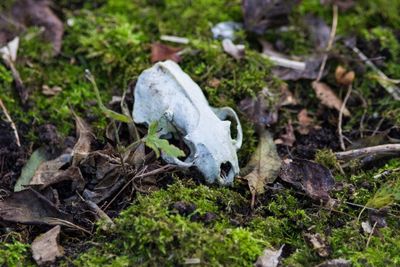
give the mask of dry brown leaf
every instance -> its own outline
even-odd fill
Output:
[[[279,174],[280,178],[284,181],[292,185],[296,188],[302,190],[309,196],[313,199],[318,201],[322,200],[328,203],[331,199],[329,195],[329,191],[333,188],[334,184],[334,179],[330,170],[323,166],[317,163],[311,161],[299,159],[287,159],[283,161],[281,170]]]
[[[243,173],[244,177],[248,182],[249,187],[252,195],[252,206],[254,206],[255,195],[264,193],[264,187],[266,184],[274,182],[279,172],[281,165],[281,160],[278,154],[271,134],[267,130],[263,130],[260,135],[259,143],[257,148],[246,167],[244,168]]]
[[[151,59],[152,63],[154,63],[160,61],[169,60],[167,59],[172,60],[178,63],[181,59],[180,55],[177,53],[183,49],[180,48],[168,46],[160,43],[153,43],[151,46]]]
[[[57,207],[41,194],[31,189],[26,189],[26,190],[15,192],[9,197],[1,201],[0,202],[0,220],[12,222],[31,224],[57,224],[53,218],[69,221],[73,220],[71,216],[61,211]]]
[[[333,91],[327,84],[320,82],[314,81],[313,83],[312,81],[312,86],[315,92],[317,97],[320,99],[322,104],[330,108],[333,108],[340,112],[340,110],[343,104],[343,102]],[[343,111],[343,115],[348,117],[350,114],[349,110],[345,107]]]
[[[59,237],[61,228],[59,225],[54,227],[50,230],[43,234],[35,238],[35,239],[32,243],[31,248],[32,252],[32,256],[36,262],[40,266],[47,265],[55,262],[56,259],[64,255],[64,250],[59,244]]]
[[[308,112],[307,109],[302,109],[298,114],[297,118],[298,118],[299,125],[297,129],[299,133],[303,135],[307,135],[312,128],[313,119],[308,116]]]
[[[74,113],[76,124],[76,134],[79,138],[73,149],[72,154],[73,159],[72,166],[78,166],[79,163],[88,156],[89,152],[90,152],[91,144],[95,138],[90,128],[86,122],[81,118]]]

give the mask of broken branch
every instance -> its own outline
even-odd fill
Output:
[[[338,160],[349,160],[357,158],[362,157],[368,156],[374,154],[379,154],[396,153],[400,153],[400,144],[384,144],[386,145],[381,145],[352,150],[341,152],[336,152],[335,155]]]

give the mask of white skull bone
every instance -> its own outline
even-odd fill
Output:
[[[221,108],[214,108],[210,107],[201,89],[175,62],[168,60],[156,64],[152,67],[142,72],[138,79],[134,93],[134,99],[133,117],[135,122],[149,124],[154,121],[159,121],[160,137],[169,138],[174,134],[180,135],[190,150],[190,154],[184,161],[162,154],[163,159],[170,164],[175,164],[182,168],[196,167],[203,175],[209,183],[217,182],[223,185],[231,185],[234,178],[239,172],[239,166],[236,151],[241,147],[242,139],[242,131],[239,119],[233,109],[227,107]],[[231,121],[225,119],[229,118],[236,122],[237,136],[236,140],[232,139],[230,129]]]

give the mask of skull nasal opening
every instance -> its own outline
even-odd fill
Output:
[[[225,180],[227,178],[233,167],[231,163],[229,162],[225,162],[220,165],[220,174],[221,178],[223,178]]]

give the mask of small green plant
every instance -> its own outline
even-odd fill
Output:
[[[174,157],[180,157],[185,156],[185,153],[181,150],[175,146],[169,143],[167,140],[159,138],[158,133],[157,135],[158,123],[159,122],[155,121],[149,125],[148,134],[143,139],[146,145],[150,148],[155,152],[157,157],[161,156],[160,155],[160,150],[162,151],[169,156]]]
[[[157,159],[160,155],[160,151],[162,151],[166,154],[171,157],[180,157],[185,156],[184,152],[175,146],[169,143],[166,139],[160,139],[157,133],[158,127],[158,122],[154,121],[149,125],[148,134],[144,137],[138,140],[130,146],[135,145],[140,142],[143,142],[156,153]],[[125,123],[133,124],[133,119],[129,115],[121,114],[107,108],[103,103],[94,77],[89,70],[85,70],[85,76],[91,83],[95,92],[97,99],[99,107],[104,114],[106,116],[110,119],[118,121]]]

